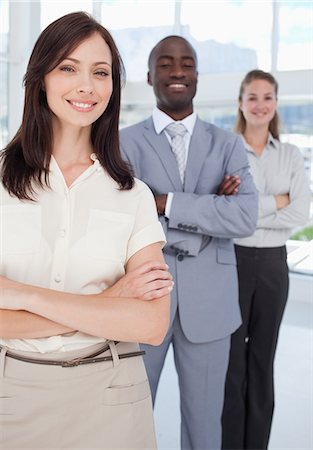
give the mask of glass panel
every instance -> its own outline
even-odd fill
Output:
[[[8,56],[9,16],[9,1],[0,1],[0,31],[1,29],[0,38],[0,75],[1,73],[0,82],[0,148],[2,149],[6,144],[8,140]]]
[[[182,35],[192,42],[198,54],[199,60],[199,73],[234,72],[245,72],[257,67],[270,71],[271,59],[271,38],[272,16],[272,5],[270,1],[232,0],[223,0],[202,2],[183,0],[181,11]]]
[[[148,55],[155,44],[166,35],[173,34],[173,30],[175,6],[175,2],[171,1],[154,2],[156,1],[121,0],[102,1],[101,16],[102,24],[111,31],[119,50],[126,68],[127,80],[136,81],[141,81],[146,79]]]
[[[309,1],[292,1],[288,0],[279,2],[279,40],[278,63],[278,70],[288,70],[313,69],[313,3]]]
[[[58,18],[68,13],[78,11],[84,11],[92,14],[93,8],[93,1],[91,0],[82,1],[82,0],[53,1],[47,0],[41,0],[41,29],[43,29],[49,24]]]
[[[140,105],[122,104],[121,108],[120,123],[120,128],[125,128],[123,127],[129,126],[144,120],[151,116],[153,105]]]

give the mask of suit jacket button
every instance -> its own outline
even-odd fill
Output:
[[[183,261],[184,260],[184,256],[181,254],[180,253],[177,257],[178,261]]]

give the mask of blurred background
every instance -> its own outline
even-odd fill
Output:
[[[272,72],[279,83],[279,111],[282,123],[281,140],[298,145],[303,155],[308,179],[312,190],[313,186],[313,1],[237,0],[175,0],[144,1],[140,0],[72,1],[16,1],[0,0],[0,148],[4,147],[18,129],[21,119],[23,104],[22,80],[31,50],[38,35],[49,23],[66,13],[81,10],[89,12],[112,33],[125,64],[127,79],[122,95],[121,127],[132,124],[149,116],[154,105],[153,89],[146,83],[147,61],[150,50],[162,38],[170,34],[178,34],[187,38],[197,51],[199,63],[199,83],[194,105],[200,117],[223,128],[232,129],[235,120],[239,85],[246,72],[256,68]],[[288,244],[288,260],[291,273],[291,287],[277,351],[275,383],[276,389],[276,405],[270,449],[313,449],[313,207],[311,217],[305,227],[295,230]],[[170,353],[162,378],[155,413],[160,450],[179,448],[179,403],[175,370]]]

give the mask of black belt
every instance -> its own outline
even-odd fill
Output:
[[[101,354],[110,349],[109,344],[99,350],[85,357],[64,361],[60,360],[60,361],[55,360],[32,358],[23,356],[15,354],[10,351],[6,351],[6,356],[21,361],[34,364],[48,365],[66,367],[74,367],[79,365],[97,363],[99,362],[112,361],[113,357],[110,355],[102,357],[97,358],[97,356]],[[118,358],[122,359],[140,356],[145,354],[145,351],[136,351],[120,354],[118,354]],[[0,346],[0,352],[4,348]]]

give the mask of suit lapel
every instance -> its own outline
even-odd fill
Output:
[[[172,151],[169,143],[163,131],[159,136],[155,131],[153,123],[152,118],[149,118],[144,125],[144,138],[148,141],[150,145],[158,156],[172,184],[175,191],[182,191],[182,184],[180,178],[177,164],[175,156]]]
[[[198,119],[197,119],[191,139],[189,147],[187,164],[186,168],[185,177],[185,192],[194,192],[205,160],[210,150],[212,137],[204,122]]]

